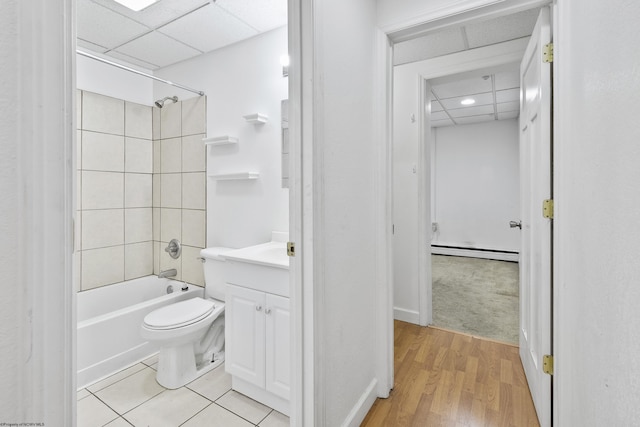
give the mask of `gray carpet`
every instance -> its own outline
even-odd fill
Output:
[[[519,270],[518,263],[472,258],[432,255],[433,309],[433,324],[437,326],[478,336],[514,344],[518,344],[519,314]]]

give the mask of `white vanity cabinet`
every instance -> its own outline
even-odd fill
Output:
[[[264,389],[284,399],[289,400],[290,368],[289,299],[287,298],[234,285],[227,285],[225,329],[230,336],[226,340],[226,369],[232,376]]]
[[[225,369],[232,377],[232,389],[264,404],[284,414],[289,416],[290,382],[290,323],[288,258],[284,241],[276,241],[265,244],[236,250],[225,253],[224,279],[226,283],[225,300]]]

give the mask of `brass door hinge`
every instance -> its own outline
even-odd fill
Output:
[[[543,46],[543,63],[552,63],[554,59],[553,43],[550,43]]]
[[[287,242],[287,255],[290,257],[294,257],[295,255],[295,243],[293,242]]]
[[[543,364],[542,368],[544,373],[549,375],[553,375],[554,373],[554,359],[553,355],[544,355],[543,358]]]
[[[547,199],[543,201],[543,211],[542,213],[544,218],[553,219],[554,217],[554,200],[552,199]]]

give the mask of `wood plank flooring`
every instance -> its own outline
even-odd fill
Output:
[[[450,426],[454,427],[471,426],[515,426],[539,426],[536,414],[518,353],[518,347],[435,328],[419,326],[395,320],[395,386],[388,399],[377,399],[361,426]]]

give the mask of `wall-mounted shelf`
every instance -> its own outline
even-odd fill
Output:
[[[255,172],[235,172],[237,173],[219,174],[212,174],[208,176],[215,180],[254,180],[259,177],[259,173]]]
[[[243,116],[247,122],[255,124],[263,124],[267,122],[268,120],[268,116],[264,114],[258,113],[254,113],[256,114],[252,114]]]
[[[211,137],[209,137],[203,138],[203,142],[208,146],[215,146],[222,145],[237,144],[238,142],[238,138],[226,135],[225,136]]]

